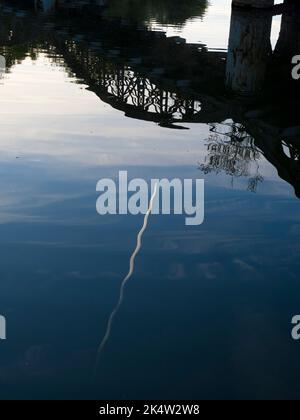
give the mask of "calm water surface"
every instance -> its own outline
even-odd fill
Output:
[[[250,149],[251,139],[245,139],[242,150],[237,146],[224,150],[220,144],[228,144],[234,121],[230,118],[216,124],[174,122],[174,126],[184,126],[187,130],[170,129],[153,122],[130,118],[101,99],[66,65],[64,56],[36,46],[13,65],[0,81],[0,195],[0,313],[6,316],[8,340],[0,343],[0,398],[107,398],[111,399],[188,398],[270,398],[299,396],[298,345],[290,339],[290,320],[300,309],[299,258],[300,204],[293,187],[279,176],[277,170],[258,149]],[[129,261],[144,219],[140,216],[98,216],[96,212],[96,183],[100,178],[117,177],[119,170],[128,170],[130,177],[155,178],[206,178],[205,224],[197,227],[185,227],[183,216],[151,216],[136,263],[134,274],[126,287],[124,301],[114,322],[110,338],[103,352],[95,379],[93,372],[97,349],[104,335],[108,318],[117,301],[121,282],[128,271]],[[226,48],[230,21],[229,1],[211,1],[206,11],[185,21],[181,29],[168,29],[171,35],[179,33],[191,42],[205,43],[210,48]],[[151,17],[151,27],[168,27]]]

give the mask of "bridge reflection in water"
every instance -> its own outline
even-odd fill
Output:
[[[17,2],[1,2],[1,27],[0,32],[2,51],[10,68],[29,54],[33,55],[45,50],[56,64],[65,66],[70,74],[81,80],[103,101],[123,112],[127,117],[152,121],[164,127],[176,129],[187,129],[187,123],[209,123],[211,134],[207,142],[208,152],[205,162],[200,162],[199,167],[203,172],[224,171],[233,177],[248,177],[248,190],[255,191],[263,179],[259,172],[259,161],[261,154],[275,166],[280,176],[294,187],[296,195],[300,198],[300,130],[295,127],[298,120],[297,109],[299,86],[291,77],[291,56],[300,50],[299,7],[293,2],[261,12],[233,8],[228,58],[225,51],[208,51],[205,45],[193,45],[178,37],[167,38],[163,32],[153,31],[140,24],[131,24],[127,19],[102,19],[103,2],[98,2],[95,9],[85,2],[57,2],[47,3],[46,11],[58,6],[58,11],[50,14],[35,14],[29,10],[20,10]],[[272,15],[283,13],[282,28],[276,48],[272,53],[270,42]],[[82,13],[86,13],[88,18],[82,20]],[[36,9],[42,5],[34,3]]]

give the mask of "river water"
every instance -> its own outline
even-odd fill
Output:
[[[226,113],[223,119],[199,122],[185,121],[179,108],[179,118],[170,125],[132,115],[95,92],[86,73],[77,71],[62,51],[42,42],[37,28],[15,26],[14,19],[26,19],[33,11],[5,4],[1,11],[1,52],[7,55],[8,69],[0,80],[0,192],[0,313],[6,317],[8,339],[0,342],[0,398],[194,399],[205,398],[281,398],[299,396],[298,344],[291,339],[291,318],[300,311],[299,258],[300,204],[295,192],[298,186],[278,174],[278,167],[268,160],[249,134]],[[127,170],[129,178],[205,178],[205,222],[198,226],[185,226],[185,215],[150,215],[132,276],[126,285],[124,299],[113,322],[110,335],[95,369],[98,349],[105,333],[109,317],[118,300],[121,283],[128,271],[130,260],[144,216],[118,215],[99,216],[96,211],[96,183],[103,178],[116,179],[120,170]],[[207,44],[208,50],[227,50],[230,20],[230,0],[211,0],[207,2],[190,1],[177,9],[172,9],[168,1],[160,3],[167,9],[150,0],[141,11],[142,16],[135,16],[127,1],[120,2],[121,12],[112,3],[103,13],[109,18],[137,19],[150,29],[166,31],[168,36],[179,35],[191,43]],[[279,33],[280,19],[275,18],[272,37],[274,46]],[[29,22],[43,18],[40,10]],[[241,141],[231,142],[234,133]],[[72,18],[68,17],[68,26],[72,26]]]

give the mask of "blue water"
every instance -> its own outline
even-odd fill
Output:
[[[0,341],[0,398],[194,399],[213,398],[299,398],[299,344],[291,339],[291,318],[300,311],[299,259],[300,203],[291,185],[279,176],[276,169],[257,148],[253,159],[237,158],[234,171],[226,164],[207,172],[210,161],[209,142],[230,140],[213,134],[211,125],[202,123],[183,123],[188,130],[172,130],[151,122],[126,117],[123,112],[113,108],[89,90],[86,82],[69,71],[62,56],[54,60],[49,50],[35,48],[35,55],[28,53],[0,79],[0,192],[0,313],[7,319],[7,341]],[[96,211],[96,184],[100,178],[117,178],[119,170],[127,170],[131,178],[205,178],[205,223],[199,226],[185,226],[184,216],[150,216],[133,276],[127,284],[123,303],[114,321],[110,337],[105,347],[95,376],[93,374],[97,350],[105,333],[108,319],[117,302],[121,282],[128,271],[130,257],[135,247],[138,233],[143,223],[143,216],[99,216]],[[227,133],[234,120],[227,120],[218,126],[220,133]],[[230,10],[223,0],[221,5],[229,26]],[[251,188],[252,179],[257,179],[257,186]],[[206,26],[205,14],[201,19]],[[213,8],[219,3],[211,1]],[[228,32],[228,25],[221,28]]]

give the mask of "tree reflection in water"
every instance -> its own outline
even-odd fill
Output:
[[[196,17],[202,17],[204,14],[208,6],[208,0],[151,0],[111,0],[107,6],[106,15],[113,17],[120,17],[128,19],[135,19],[136,21],[148,23],[153,20],[161,24],[174,25],[180,27],[184,25],[189,18]]]
[[[217,174],[223,172],[232,177],[232,182],[235,177],[244,177],[248,178],[248,190],[252,192],[257,192],[258,184],[264,180],[259,171],[259,161],[261,157],[261,153],[255,145],[254,140],[246,131],[242,124],[236,124],[231,121],[227,121],[222,124],[210,124],[210,134],[207,145],[207,154],[204,163],[199,163],[199,169],[206,174],[213,172]]]

